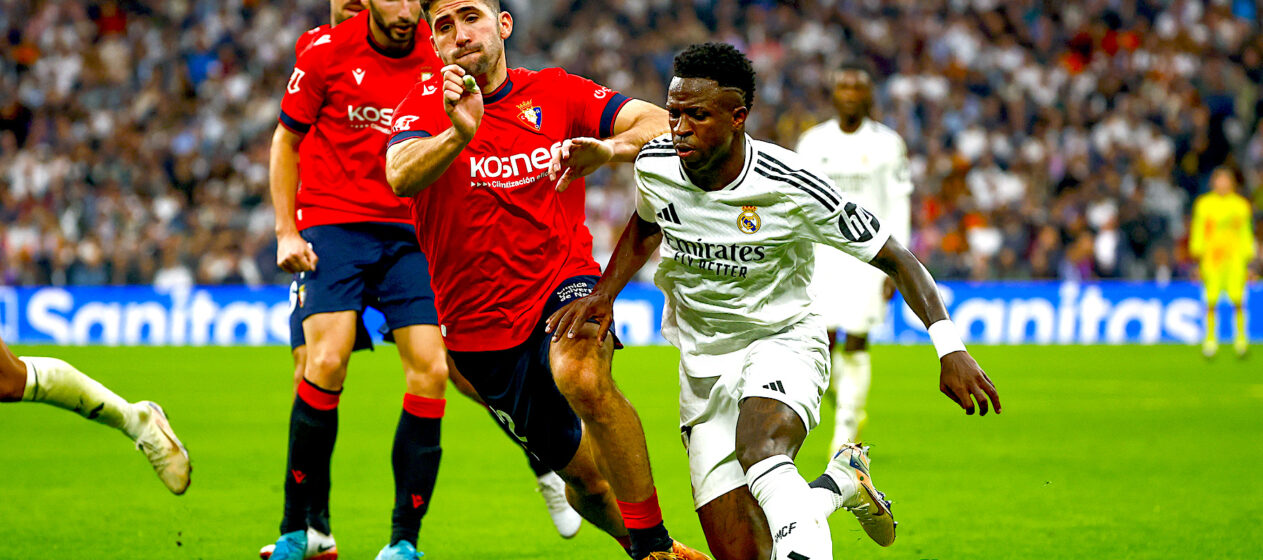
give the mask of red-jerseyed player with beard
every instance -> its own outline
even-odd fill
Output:
[[[308,540],[306,558],[310,560],[334,560],[337,556],[336,544],[331,534],[324,532],[328,530],[328,498],[325,494],[308,504]],[[301,34],[295,42],[294,51],[296,60],[319,38],[328,36],[328,32],[337,25],[353,17],[364,9],[363,0],[330,0],[330,23],[318,26]],[[304,375],[306,364],[306,341],[302,328],[301,315],[296,305],[298,290],[297,274],[289,289],[292,303],[290,323],[291,352],[294,364],[294,390],[298,390]],[[294,199],[298,186],[296,171],[292,183],[285,183],[290,188],[282,198]],[[270,543],[260,549],[260,557],[267,560],[271,557],[275,545]],[[297,150],[281,141],[273,144],[273,153],[280,157],[280,150],[289,147],[291,152]],[[279,222],[282,230],[297,229],[293,222],[293,216],[286,214],[290,219]],[[276,134],[284,141],[293,133],[279,125]],[[362,342],[358,347],[369,347]]]
[[[274,137],[271,164],[273,197],[277,215],[278,265],[298,275],[296,311],[309,350],[292,412],[282,535],[271,552],[272,560],[293,560],[331,553],[332,539],[312,551],[308,528],[328,534],[327,508],[330,459],[337,428],[337,406],[351,352],[365,335],[360,316],[366,303],[382,310],[399,350],[407,377],[407,389],[392,456],[397,485],[390,540],[378,558],[414,560],[420,521],[430,503],[440,456],[439,431],[449,370],[428,280],[428,266],[417,245],[406,202],[392,194],[386,184],[380,160],[387,137],[394,105],[417,79],[438,72],[440,64],[428,41],[428,28],[423,27],[418,41],[419,3],[415,0],[367,0],[367,10],[313,39],[301,53],[282,102],[281,122]]]
[[[440,56],[446,64],[439,76],[417,83],[396,110],[394,129],[387,153],[386,177],[397,194],[413,197],[413,216],[422,249],[433,262],[432,275],[444,336],[454,363],[528,450],[563,475],[572,490],[572,504],[584,517],[622,542],[634,559],[697,559],[705,556],[673,541],[664,527],[651,473],[643,430],[635,410],[615,384],[610,372],[614,341],[597,341],[593,324],[576,338],[550,343],[542,320],[561,305],[589,292],[601,270],[592,258],[592,238],[584,224],[584,176],[610,161],[631,162],[644,142],[667,131],[666,112],[559,69],[539,71],[507,68],[503,43],[512,33],[513,19],[495,0],[440,0],[421,2]],[[480,88],[466,88],[465,78],[471,76]]]

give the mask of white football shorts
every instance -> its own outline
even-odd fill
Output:
[[[700,508],[711,501],[746,484],[744,472],[736,457],[736,428],[740,401],[750,397],[765,397],[783,402],[796,412],[809,432],[819,423],[821,398],[829,383],[829,360],[826,330],[819,316],[813,314],[782,332],[757,341],[738,351],[716,355],[682,354],[680,364],[680,406],[682,439],[688,454],[695,507]]]

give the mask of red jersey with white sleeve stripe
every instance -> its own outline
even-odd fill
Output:
[[[332,27],[330,24],[324,24],[307,31],[300,35],[296,41],[295,46],[295,57],[296,59],[311,46],[313,42],[328,34]]]
[[[319,225],[364,222],[410,223],[408,200],[394,195],[387,183],[381,157],[388,139],[394,108],[413,84],[438,73],[442,65],[432,47],[428,26],[418,26],[413,50],[404,54],[392,53],[374,43],[369,28],[369,14],[367,10],[311,39],[309,45],[299,55],[281,104],[280,123],[296,134],[306,135],[299,147],[299,188],[296,198],[296,223],[300,230]]]
[[[440,177],[412,199],[412,213],[421,249],[428,256],[442,329],[448,348],[458,351],[487,351],[508,349],[525,342],[539,323],[545,303],[562,281],[575,276],[601,274],[592,256],[592,237],[585,224],[585,186],[582,179],[572,182],[566,192],[556,193],[556,181],[547,177],[552,149],[571,137],[611,137],[616,117],[629,98],[591,81],[556,68],[539,71],[508,69],[508,79],[495,91],[484,94],[484,114],[474,138]],[[395,111],[393,135],[388,146],[414,138],[436,135],[452,126],[444,107],[441,75],[416,84]]]

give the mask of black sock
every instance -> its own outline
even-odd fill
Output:
[[[629,536],[631,541],[631,553],[633,558],[640,559],[646,558],[651,552],[672,550],[673,542],[663,523],[659,524],[653,527],[645,529],[628,529]]]
[[[841,494],[840,490],[831,477],[822,474],[816,479],[808,483],[811,488],[824,488],[836,494]]]
[[[327,391],[303,380],[293,404],[290,425],[288,459],[284,490],[285,494],[284,513],[280,529],[282,534],[295,531],[305,531],[308,526],[309,512],[314,504],[323,504],[323,512],[317,512],[324,520],[324,532],[329,533],[327,505],[330,485],[330,462],[336,438],[338,421],[337,404],[340,392]]]
[[[391,546],[404,539],[416,545],[422,520],[430,504],[441,456],[440,431],[442,408],[440,404],[436,416],[433,407],[422,409],[410,406],[410,396],[414,401],[420,398],[407,395],[396,433],[392,455],[396,494],[392,523]],[[424,399],[425,401],[443,403],[438,399]],[[428,416],[419,416],[413,412],[419,412]]]
[[[308,527],[326,535],[331,535],[329,507],[329,494],[328,487],[325,487],[323,492],[310,497],[307,518]]]

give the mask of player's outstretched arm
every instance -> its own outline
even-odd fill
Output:
[[[410,139],[391,146],[386,155],[386,179],[397,196],[414,196],[437,180],[471,141],[477,131],[484,113],[483,97],[477,87],[466,88],[464,70],[456,65],[448,65],[442,69],[444,106],[452,125],[441,133],[432,137]]]
[[[592,173],[602,165],[612,162],[633,162],[641,149],[647,142],[670,131],[666,110],[645,101],[632,99],[620,110],[612,128],[612,135],[609,139],[581,138],[568,139],[553,153],[549,168],[550,181],[560,176],[555,189],[559,192],[564,191],[572,181]]]
[[[974,414],[975,400],[982,416],[988,413],[988,398],[996,413],[1001,413],[1001,405],[994,384],[966,350],[949,318],[932,276],[913,255],[894,238],[889,238],[870,263],[892,278],[909,306],[929,329],[941,359],[940,391],[957,403],[969,414]]]
[[[613,321],[613,303],[618,295],[658,248],[662,239],[661,229],[657,224],[645,221],[634,212],[616,246],[609,262],[592,293],[585,297],[574,300],[550,316],[544,331],[553,333],[553,342],[560,340],[564,331],[568,338],[574,338],[576,328],[593,319],[599,320],[598,341],[603,342]]]
[[[275,230],[277,238],[277,265],[286,272],[295,273],[314,270],[318,259],[314,252],[300,235],[296,223],[296,196],[299,180],[298,170],[299,162],[298,148],[303,137],[289,130],[282,125],[278,125],[274,133],[269,156],[269,171],[270,191],[275,211]]]

